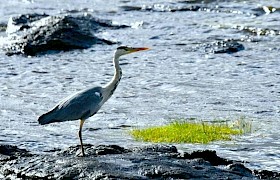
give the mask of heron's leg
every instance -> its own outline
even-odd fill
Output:
[[[86,120],[81,119],[80,122],[79,132],[78,133],[80,141],[81,146],[82,156],[85,156],[84,151],[84,149],[82,139],[82,128],[85,121]]]

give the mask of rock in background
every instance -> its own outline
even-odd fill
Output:
[[[51,51],[67,51],[75,49],[85,49],[90,47],[95,44],[101,44],[110,45],[116,43],[109,40],[102,39],[95,36],[94,34],[103,30],[125,28],[128,26],[122,25],[114,25],[108,20],[103,20],[95,18],[88,14],[84,15],[63,15],[51,16],[44,14],[27,14],[25,15],[20,15],[16,17],[11,17],[9,20],[6,31],[8,36],[8,41],[3,47],[7,55],[23,54],[26,55],[33,56]]]

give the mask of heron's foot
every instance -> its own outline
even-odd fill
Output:
[[[76,152],[76,156],[81,157],[85,157],[86,156],[84,152],[80,149]]]

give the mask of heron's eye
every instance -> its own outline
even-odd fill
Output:
[[[125,46],[119,46],[121,47],[116,48],[120,50],[121,49],[126,51],[127,49],[127,47]]]

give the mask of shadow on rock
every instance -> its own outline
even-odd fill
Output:
[[[217,156],[215,151],[202,151],[194,152],[190,154],[186,153],[179,153],[175,146],[157,145],[138,147],[128,149],[115,145],[102,145],[94,146],[89,144],[85,146],[86,157],[79,157],[75,155],[79,152],[79,146],[73,146],[63,150],[54,150],[47,154],[33,155],[24,150],[20,150],[14,146],[2,145],[0,149],[1,156],[11,156],[13,160],[8,158],[0,160],[1,165],[0,170],[0,177],[8,178],[35,179],[101,179],[105,178],[110,179],[149,179],[154,178],[163,179],[176,178],[185,179],[244,179],[261,178],[280,177],[279,173],[267,171],[255,171],[253,172],[242,164],[234,161],[225,159]]]
[[[111,21],[98,19],[93,17],[89,14],[85,15],[65,15],[51,16],[44,14],[28,14],[26,15],[21,15],[17,17],[11,17],[9,20],[6,32],[7,32],[9,42],[2,48],[7,51],[7,55],[21,54],[33,56],[51,51],[55,52],[60,51],[67,51],[75,49],[85,49],[91,47],[92,45],[99,44],[111,45],[115,43],[111,41],[99,38],[93,34],[108,29],[116,29],[129,27],[124,25],[113,25]]]
[[[3,161],[11,160],[12,159],[16,159],[17,157],[24,156],[31,156],[31,155],[28,151],[24,149],[20,149],[15,146],[9,145],[0,145],[0,162]]]

